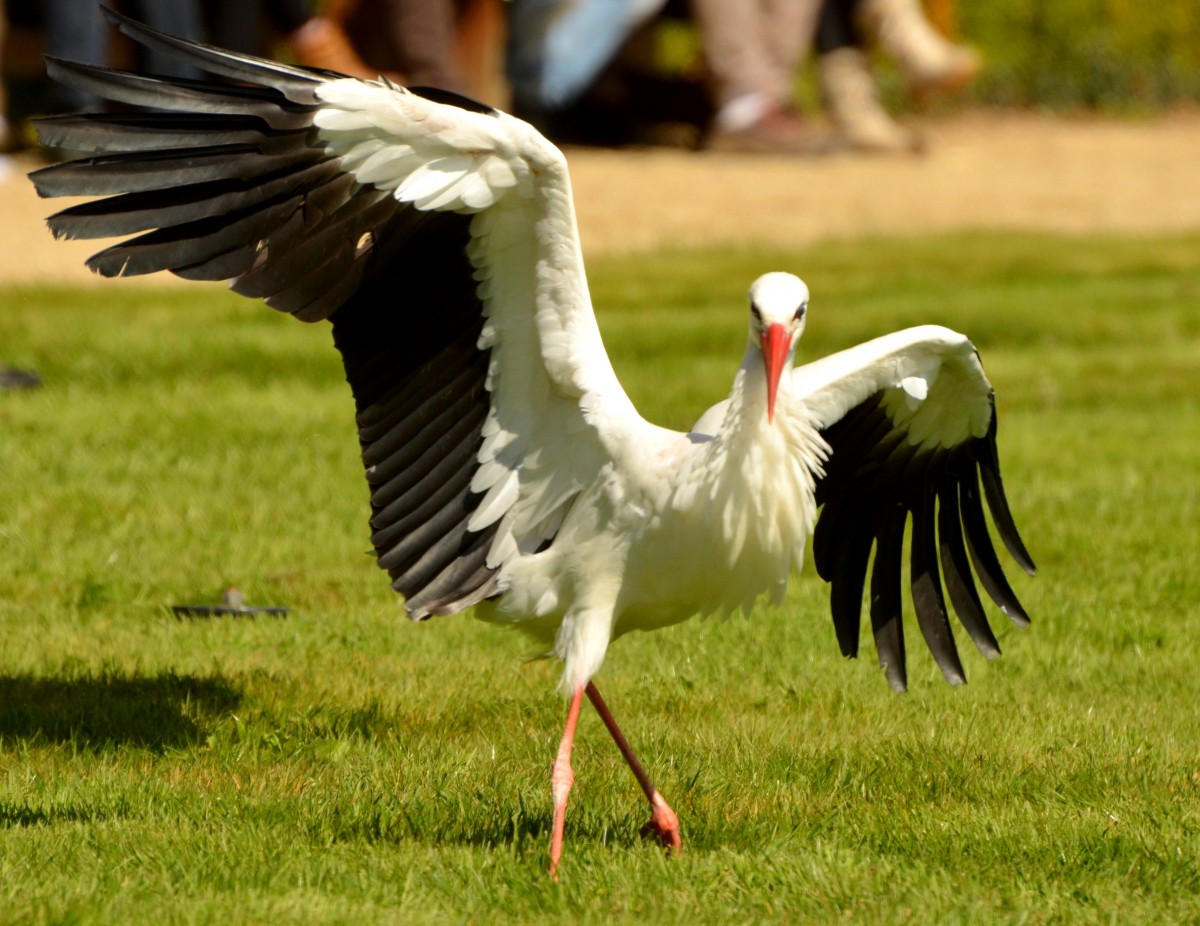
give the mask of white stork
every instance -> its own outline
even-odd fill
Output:
[[[32,174],[41,196],[101,195],[49,218],[55,236],[84,238],[133,235],[89,259],[90,268],[108,277],[168,270],[188,279],[217,280],[309,323],[328,318],[354,396],[377,556],[414,620],[474,607],[476,617],[521,628],[561,661],[569,715],[551,776],[554,804],[551,873],[559,864],[575,727],[585,692],[609,728],[653,807],[648,830],[678,850],[679,822],[635,759],[593,683],[611,641],[629,631],[657,628],[701,614],[751,608],[761,594],[778,603],[811,535],[817,572],[832,584],[832,615],[843,654],[856,656],[864,586],[871,554],[870,615],[879,660],[893,689],[907,685],[900,605],[903,538],[911,515],[911,592],[920,630],[948,682],[963,682],[942,588],[976,645],[989,657],[999,652],[972,579],[972,567],[999,608],[1020,625],[1029,621],[999,566],[982,510],[985,497],[998,534],[1021,567],[1034,571],[1009,512],[998,470],[993,392],[969,339],[930,325],[888,335],[799,368],[792,363],[810,302],[806,285],[790,273],[767,273],[750,286],[747,346],[728,400],[705,413],[689,434],[659,428],[638,415],[609,364],[590,303],[565,157],[528,124],[453,94],[291,67],[178,40],[110,12],[117,29],[141,43],[197,65],[218,79],[201,82],[144,76],[58,60],[48,62],[55,78],[142,110],[46,118],[38,126],[44,143],[91,154]]]

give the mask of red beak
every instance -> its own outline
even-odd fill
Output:
[[[769,326],[762,336],[761,344],[767,381],[768,399],[768,421],[772,422],[778,385],[786,364],[790,345],[790,336],[783,325],[777,323]]]

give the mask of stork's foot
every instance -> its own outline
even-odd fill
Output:
[[[665,848],[670,849],[673,855],[678,856],[681,851],[681,837],[678,819],[675,813],[655,789],[651,799],[652,817],[640,830],[641,837],[653,837]]]
[[[562,856],[566,807],[569,794],[574,782],[574,773],[568,758],[564,759],[561,754],[553,764],[551,778],[554,809],[550,855],[550,875],[553,880],[558,880],[558,867]]]

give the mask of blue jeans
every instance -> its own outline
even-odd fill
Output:
[[[666,0],[511,0],[509,14],[509,33],[505,65],[515,101],[530,109],[553,111],[567,107],[581,96],[616,54],[633,31],[661,9]]]

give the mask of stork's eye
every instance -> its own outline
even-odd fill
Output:
[[[797,308],[794,316],[794,320],[797,321],[801,320],[804,316],[807,310],[808,304],[807,302],[803,302]]]

